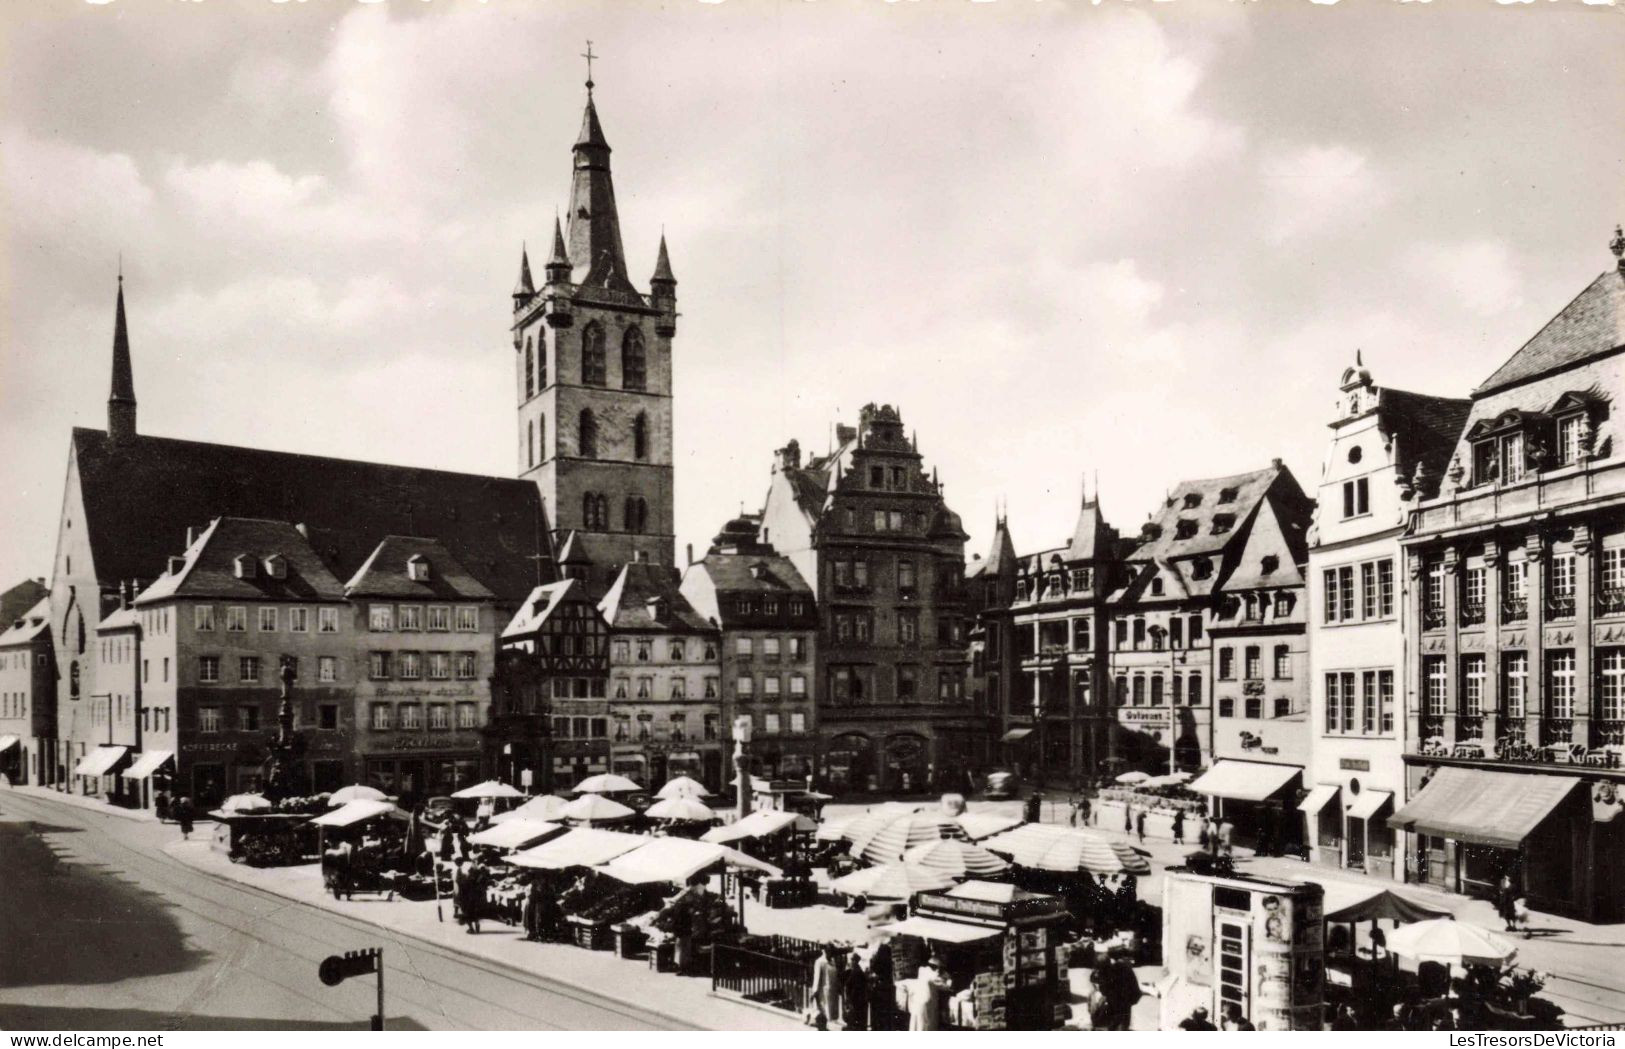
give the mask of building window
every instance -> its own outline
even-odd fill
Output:
[[[204,683],[215,683],[219,682],[220,666],[220,658],[216,656],[199,656],[199,682]]]
[[[899,589],[906,592],[916,590],[916,573],[914,561],[908,560],[899,560],[897,567]]]
[[[1574,715],[1576,690],[1576,656],[1573,650],[1554,650],[1547,653],[1547,718],[1562,720],[1572,719]]]
[[[450,630],[450,606],[432,605],[427,607],[427,618],[426,623],[428,631],[445,632]]]
[[[1246,646],[1244,654],[1244,677],[1250,680],[1262,678],[1261,663],[1261,650],[1259,646]]]
[[[622,348],[622,385],[624,389],[640,391],[646,389],[646,356],[643,338],[639,329],[632,327],[627,329],[623,337]]]
[[[1424,603],[1423,616],[1425,629],[1444,626],[1445,578],[1445,566],[1441,560],[1435,559],[1426,565],[1423,598]]]
[[[1391,734],[1394,730],[1394,674],[1392,670],[1380,670],[1378,674],[1380,717],[1380,726],[1382,734]]]
[[[430,703],[428,707],[429,729],[434,730],[445,730],[451,727],[449,704],[443,703]]]
[[[1162,706],[1164,699],[1164,680],[1162,674],[1153,674],[1150,679],[1150,701],[1152,706]]]
[[[769,701],[775,701],[780,698],[781,690],[781,678],[776,674],[769,674],[764,676],[763,683],[763,697]]]
[[[780,716],[776,713],[769,713],[764,716],[763,722],[765,735],[776,735],[780,733]]]
[[[1133,646],[1137,651],[1146,640],[1146,624],[1144,620],[1140,618],[1135,618],[1132,623]]]
[[[204,706],[199,708],[199,718],[198,729],[201,734],[214,734],[221,731],[221,708],[217,706]]]
[[[385,731],[391,729],[391,706],[387,703],[373,703],[370,708],[370,728],[375,731]]]
[[[260,658],[256,656],[244,656],[239,658],[239,678],[242,683],[257,683],[260,678]]]
[[[392,605],[382,604],[374,604],[369,607],[369,630],[381,632],[391,631],[394,627],[394,609]]]
[[[780,658],[781,645],[779,637],[767,637],[763,639],[762,655],[765,660],[772,661],[776,661]]]
[[[447,652],[430,652],[427,658],[427,677],[432,680],[449,680],[451,676],[451,655]]]
[[[390,678],[390,653],[383,651],[374,651],[369,654],[369,677],[374,680],[384,680]]]
[[[258,630],[262,632],[275,632],[278,627],[278,614],[276,606],[259,606],[257,610]]]
[[[738,636],[736,640],[735,648],[737,657],[750,658],[753,653],[753,638],[746,636]]]
[[[456,628],[458,632],[465,632],[474,633],[479,631],[479,608],[475,606],[459,606],[457,610]]]
[[[807,679],[803,674],[795,673],[790,676],[789,687],[789,694],[794,699],[804,699],[807,694]]]
[[[308,609],[301,607],[291,607],[287,610],[288,616],[288,628],[290,632],[299,633],[308,632]]]
[[[1202,703],[1202,678],[1200,673],[1192,671],[1186,682],[1186,702],[1188,706],[1196,706]]]
[[[399,721],[399,728],[403,730],[418,730],[422,728],[422,709],[419,703],[403,703],[398,707]]]
[[[602,326],[595,321],[587,325],[582,334],[581,380],[584,385],[599,386],[606,385],[605,337]]]
[[[1562,466],[1573,465],[1579,461],[1581,446],[1582,415],[1572,414],[1557,420],[1557,445],[1558,465]]]
[[[1141,706],[1145,705],[1146,695],[1146,678],[1142,675],[1135,675],[1132,682],[1132,702],[1134,706]]]
[[[229,606],[227,610],[227,623],[226,628],[228,632],[247,632],[247,608],[242,606]]]
[[[211,605],[197,605],[194,609],[194,620],[195,630],[201,632],[213,631],[216,627],[215,607]]]
[[[1550,560],[1550,576],[1548,611],[1554,618],[1569,618],[1575,615],[1575,556],[1571,553],[1553,554]]]
[[[1361,701],[1359,705],[1360,717],[1360,732],[1364,735],[1375,735],[1378,712],[1377,672],[1368,670],[1361,673]]]
[[[418,631],[422,629],[422,606],[408,605],[400,605],[398,615],[398,629],[404,631]]]
[[[1502,438],[1500,442],[1500,475],[1504,483],[1514,483],[1523,480],[1525,468],[1524,437],[1522,433],[1513,433]]]
[[[897,667],[897,697],[899,701],[911,701],[917,698],[918,686],[918,671],[916,667],[905,665]]]
[[[1218,716],[1222,718],[1230,718],[1234,716],[1234,699],[1230,697],[1221,697],[1218,701]]]
[[[680,677],[671,679],[671,684],[669,698],[672,700],[677,701],[686,699],[686,680]]]
[[[598,454],[598,431],[595,413],[589,408],[581,410],[578,417],[578,447],[579,455],[584,458],[596,458]]]
[[[1218,676],[1220,680],[1234,680],[1235,676],[1234,657],[1234,648],[1225,647],[1219,650],[1219,661]]]
[[[1365,515],[1369,513],[1368,486],[1368,479],[1364,477],[1344,482],[1342,486],[1343,506],[1343,518],[1346,519]]]
[[[912,644],[918,642],[919,630],[919,622],[918,613],[912,610],[899,610],[898,617],[899,643]]]
[[[318,656],[318,682],[323,683],[335,683],[337,679],[337,658],[332,656]]]
[[[755,685],[754,678],[748,675],[740,675],[736,681],[736,698],[747,701],[753,699],[755,694]]]
[[[1251,719],[1261,719],[1263,715],[1263,702],[1262,697],[1248,697],[1244,699],[1244,707],[1245,717]]]
[[[1114,681],[1114,692],[1115,702],[1117,706],[1123,706],[1127,704],[1129,697],[1129,689],[1128,678],[1124,675],[1118,675]]]
[[[1384,559],[1376,562],[1379,585],[1379,613],[1382,618],[1390,617],[1394,615],[1395,590],[1394,585],[1394,568],[1392,559]]]
[[[527,337],[524,344],[524,384],[525,396],[528,400],[535,393],[534,348],[532,339]]]
[[[1286,680],[1292,678],[1291,659],[1291,654],[1289,645],[1278,645],[1274,647],[1273,662],[1273,677],[1278,680]]]
[[[338,704],[321,704],[318,708],[318,727],[322,730],[336,730],[338,726]]]
[[[318,633],[337,633],[339,624],[338,609],[325,607],[318,610]]]
[[[1462,656],[1462,681],[1463,689],[1460,706],[1460,714],[1465,717],[1481,717],[1484,713],[1486,657],[1481,654]]]
[[[402,651],[396,653],[397,675],[401,680],[416,680],[422,677],[422,658],[420,653],[415,651]]]
[[[1465,570],[1463,580],[1463,606],[1461,610],[1461,620],[1464,625],[1474,625],[1483,623],[1485,619],[1485,603],[1487,592],[1487,569],[1481,565],[1471,565]]]
[[[474,680],[477,675],[477,656],[475,652],[467,651],[457,652],[455,658],[455,673],[458,680]]]
[[[646,413],[640,412],[635,418],[633,424],[633,441],[634,457],[640,461],[648,459],[648,425]]]
[[[1425,695],[1424,713],[1430,717],[1442,717],[1447,711],[1448,677],[1445,657],[1439,656],[1424,657],[1423,672]]]
[[[1601,720],[1616,722],[1625,721],[1625,649],[1612,648],[1601,650],[1599,711]]]

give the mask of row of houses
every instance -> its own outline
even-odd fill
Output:
[[[1359,358],[1341,374],[1319,486],[1307,494],[1278,462],[1257,472],[1178,484],[1134,534],[1108,526],[1096,496],[1084,499],[1074,534],[1066,543],[1019,557],[1002,518],[990,553],[967,571],[977,624],[972,636],[973,688],[994,709],[1003,760],[1041,775],[1073,780],[1126,770],[1206,772],[1196,784],[1244,832],[1302,852],[1314,862],[1484,894],[1510,873],[1539,906],[1607,921],[1625,915],[1617,885],[1625,867],[1625,471],[1617,452],[1613,406],[1625,384],[1625,237],[1616,229],[1611,266],[1465,398],[1423,395],[1380,385]]]

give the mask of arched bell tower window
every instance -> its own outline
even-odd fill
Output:
[[[533,397],[535,392],[534,349],[532,340],[527,337],[524,346],[524,387],[526,400]]]
[[[581,380],[584,385],[601,386],[606,385],[605,370],[605,337],[601,325],[592,321],[584,330],[582,336],[582,349]]]
[[[623,509],[623,518],[625,530],[632,533],[642,533],[646,531],[647,525],[647,502],[641,497],[627,496]]]
[[[628,329],[623,337],[622,352],[622,384],[624,389],[640,391],[646,389],[646,356],[643,338],[640,329],[633,327]]]
[[[633,434],[634,458],[641,461],[647,459],[647,418],[646,413],[640,412],[635,418],[633,424]]]
[[[583,409],[580,414],[578,429],[578,443],[580,456],[586,458],[596,458],[598,453],[597,426],[596,419],[591,409]]]

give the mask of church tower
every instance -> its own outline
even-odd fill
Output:
[[[575,532],[574,548],[585,553],[602,581],[612,579],[621,564],[639,560],[675,567],[671,343],[676,331],[676,284],[663,235],[647,295],[629,280],[610,170],[610,150],[595,108],[589,71],[586,107],[573,155],[573,177],[566,224],[556,220],[540,287],[535,286],[526,251],[513,297],[512,335],[516,358],[519,475],[538,484],[556,542]]]

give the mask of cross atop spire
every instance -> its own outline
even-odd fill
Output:
[[[595,58],[600,57],[593,53],[592,46],[592,42],[589,38],[586,43],[586,49],[581,56],[586,60],[587,66],[587,77],[585,85],[590,96],[595,85],[592,76],[592,63]]]

